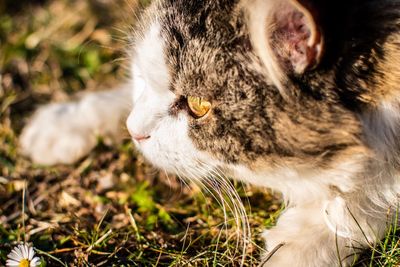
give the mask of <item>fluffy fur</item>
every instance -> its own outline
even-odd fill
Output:
[[[400,2],[387,0],[318,1],[272,0],[224,0],[202,1],[166,0],[155,1],[143,16],[139,29],[133,36],[130,51],[132,58],[132,81],[123,90],[86,96],[79,102],[51,105],[40,110],[23,132],[21,143],[26,154],[39,163],[70,163],[85,155],[95,144],[95,134],[117,135],[117,122],[127,115],[127,109],[121,101],[132,89],[133,107],[126,124],[133,137],[141,136],[147,138],[135,140],[136,145],[149,161],[161,168],[210,186],[210,176],[216,181],[222,181],[225,175],[259,186],[272,188],[281,192],[288,206],[274,228],[265,232],[266,250],[272,252],[263,266],[289,266],[310,267],[349,265],[359,250],[380,240],[385,232],[387,219],[395,215],[400,191],[398,130],[400,126],[398,87],[400,80]],[[194,118],[188,110],[187,96],[201,97],[212,103],[212,111],[203,118]],[[102,110],[105,102],[109,108],[105,114]],[[244,216],[239,209],[238,216]]]

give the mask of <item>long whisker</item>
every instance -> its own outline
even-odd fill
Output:
[[[220,238],[221,235],[224,230],[226,234],[226,236],[228,236],[228,218],[227,209],[231,210],[231,207],[226,205],[227,204],[226,200],[225,200],[222,192],[220,191],[219,186],[215,186],[215,182],[211,184],[208,178],[208,177],[203,175],[203,178],[194,178],[194,171],[190,171],[191,176],[196,182],[200,187],[203,190],[213,197],[222,208],[223,213],[224,217],[223,229],[220,230],[217,239],[217,243],[215,247],[215,254],[217,251],[219,246]],[[202,166],[197,166],[198,170],[198,172],[203,173],[207,173],[207,170],[201,167]]]
[[[242,264],[243,266],[246,255],[247,249],[251,235],[250,228],[246,211],[240,197],[235,189],[226,177],[221,169],[216,167],[210,167],[199,160],[199,164],[204,171],[220,179],[214,179],[210,180],[210,176],[207,176],[203,181],[214,189],[218,188],[217,192],[223,200],[228,206],[228,208],[232,213],[234,217],[236,225],[238,228],[237,233],[238,237],[242,237],[243,244],[242,255]],[[223,197],[221,194],[226,195],[229,200],[229,204]],[[239,247],[240,239],[241,238],[237,238],[237,247]],[[242,230],[242,235],[239,234]]]
[[[246,253],[251,234],[250,232],[250,228],[246,211],[240,197],[235,189],[226,177],[225,177],[220,169],[216,169],[217,172],[221,178],[224,187],[226,187],[225,191],[229,194],[230,199],[233,200],[233,204],[235,205],[237,212],[236,217],[237,215],[237,224],[242,227],[243,249],[243,255],[242,259],[244,260]],[[239,226],[238,230],[239,232],[237,233],[240,237],[240,231],[241,229]]]
[[[238,193],[228,178],[224,175],[224,171],[219,167],[212,165],[211,166],[205,163],[200,160],[196,160],[196,165],[191,168],[186,168],[184,171],[174,166],[174,171],[183,184],[191,188],[195,185],[201,189],[200,191],[204,198],[206,198],[203,192],[209,194],[217,203],[222,209],[224,220],[223,227],[227,238],[225,242],[227,245],[230,239],[228,232],[229,222],[233,222],[236,227],[236,244],[233,256],[236,254],[238,248],[242,246],[241,266],[243,266],[246,258],[247,250],[251,237],[250,227],[246,210]],[[233,220],[228,220],[228,212],[233,215]],[[217,250],[220,238],[218,236],[216,248]]]
[[[201,193],[205,200],[207,198],[206,197],[203,192],[203,190],[210,195],[217,201],[218,205],[222,207],[224,214],[224,222],[223,226],[224,226],[226,232],[228,231],[227,227],[228,223],[227,218],[228,217],[226,211],[225,201],[222,194],[217,192],[215,194],[213,190],[210,190],[210,188],[214,189],[214,187],[209,184],[205,183],[205,182],[204,178],[199,177],[197,173],[193,170],[188,169],[190,170],[187,170],[191,183],[192,182],[201,189]],[[217,239],[216,250],[218,249],[219,241],[220,237],[219,239],[220,233],[218,237]],[[181,172],[178,170],[176,170],[179,175],[180,179],[185,179],[181,177]],[[201,170],[200,173],[202,173]],[[219,232],[221,233],[222,231]]]
[[[226,236],[228,236],[228,219],[227,208],[226,204],[228,204],[226,200],[224,198],[223,194],[220,189],[220,186],[214,181],[216,180],[211,180],[209,176],[205,175],[202,179],[196,179],[199,181],[197,182],[201,184],[202,189],[206,191],[219,203],[222,208],[224,219],[223,227],[226,233]],[[199,168],[201,172],[205,173],[205,174],[209,173],[209,170],[200,165],[196,167]],[[218,248],[219,242],[222,231],[220,231],[220,233],[217,240],[218,240],[216,246],[216,251]],[[228,205],[228,209],[233,213],[234,213],[232,208]]]

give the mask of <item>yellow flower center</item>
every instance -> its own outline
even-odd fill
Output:
[[[19,267],[29,267],[30,265],[30,261],[27,259],[22,259],[19,264]]]

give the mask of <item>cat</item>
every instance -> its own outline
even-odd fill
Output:
[[[120,133],[119,123],[128,116],[126,124],[135,145],[150,162],[161,169],[195,179],[223,170],[225,175],[257,186],[271,188],[282,193],[286,206],[275,227],[264,232],[266,252],[262,261],[263,266],[297,266],[302,267],[349,266],[361,250],[378,242],[384,235],[388,221],[395,216],[400,190],[400,142],[397,137],[400,126],[400,0],[351,0],[347,1],[287,0],[157,0],[145,11],[135,32],[130,34],[131,81],[115,90],[89,94],[76,102],[52,104],[38,110],[23,131],[21,137],[21,150],[35,162],[44,164],[73,163],[88,153],[96,144],[96,136],[117,137]],[[132,105],[127,104],[127,99],[132,99]]]

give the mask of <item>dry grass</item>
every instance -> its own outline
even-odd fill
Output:
[[[238,266],[241,261],[241,250],[237,246],[238,237],[235,225],[230,219],[225,225],[224,213],[209,194],[203,194],[200,190],[188,188],[173,176],[167,176],[147,166],[128,141],[121,145],[112,147],[99,142],[99,146],[85,159],[74,166],[59,166],[48,168],[33,165],[18,154],[17,138],[27,118],[38,105],[52,101],[61,101],[82,90],[106,89],[125,78],[124,41],[124,32],[129,22],[135,2],[103,0],[13,1],[7,0],[0,3],[0,265],[5,262],[6,256],[17,242],[26,241],[33,244],[47,266]],[[240,196],[245,204],[252,230],[253,241],[248,247],[248,254],[245,266],[256,266],[261,252],[259,234],[261,230],[274,224],[280,209],[279,200],[269,194],[237,185]],[[377,257],[389,252],[394,257],[399,254],[396,232],[394,228],[386,245],[374,252],[375,257],[371,266],[395,266],[377,263],[389,257]],[[371,261],[368,255],[365,261],[368,267]]]

